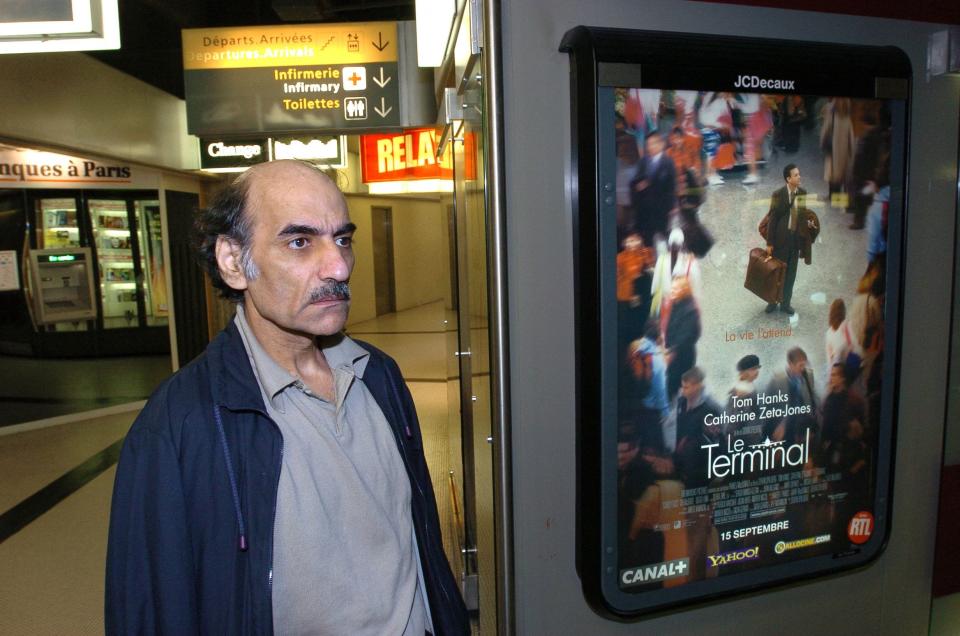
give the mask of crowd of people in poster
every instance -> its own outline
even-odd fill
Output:
[[[615,90],[617,186],[618,517],[619,583],[623,591],[636,592],[678,585],[806,557],[856,550],[871,538],[876,486],[875,468],[881,404],[887,228],[890,196],[890,116],[883,101],[836,97],[635,89]],[[762,248],[788,265],[781,303],[767,303],[743,288],[749,249]],[[757,228],[768,212],[770,228],[765,239]],[[803,234],[814,222],[820,236]]]

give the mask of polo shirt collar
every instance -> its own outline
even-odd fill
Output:
[[[264,394],[274,408],[278,408],[277,397],[289,386],[297,384],[300,380],[289,372],[278,363],[263,349],[246,320],[243,304],[239,302],[236,307],[236,324],[248,354],[254,374]],[[362,379],[369,357],[369,353],[343,333],[337,335],[317,338],[317,343],[322,350],[329,366],[335,374],[338,370],[347,371],[353,376]]]

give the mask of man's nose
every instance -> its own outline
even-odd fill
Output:
[[[349,252],[335,245],[330,245],[324,247],[320,254],[318,268],[318,276],[323,279],[341,281],[345,281],[349,279],[352,266],[352,260]]]

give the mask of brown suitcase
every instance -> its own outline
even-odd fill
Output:
[[[768,303],[776,304],[782,302],[783,289],[786,270],[786,263],[770,255],[763,248],[755,248],[750,251],[747,272],[744,287]]]

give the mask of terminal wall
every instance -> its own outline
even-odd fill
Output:
[[[199,160],[197,140],[187,134],[184,101],[179,99],[81,53],[0,54],[0,136],[79,151],[84,151],[177,170],[197,169]]]
[[[929,24],[691,2],[615,0],[599,3],[557,0],[545,11],[542,1],[515,0],[502,3],[503,75],[511,387],[516,628],[518,634],[696,634],[719,633],[837,634],[854,632],[874,634],[923,634],[927,632],[938,485],[944,426],[956,194],[959,94],[957,78],[925,78],[926,37],[939,28]],[[902,366],[892,528],[888,549],[878,561],[865,569],[650,618],[638,624],[622,624],[601,619],[585,604],[575,566],[576,474],[572,199],[570,162],[570,62],[557,48],[565,31],[581,25],[898,46],[911,58],[914,73]]]

